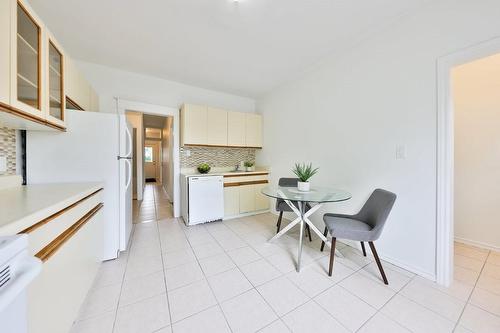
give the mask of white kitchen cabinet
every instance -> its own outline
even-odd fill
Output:
[[[267,184],[256,184],[252,186],[254,186],[255,210],[258,211],[270,209],[269,208],[270,199],[261,192],[263,188],[267,186],[269,184],[265,183]]]
[[[245,121],[245,132],[246,136],[245,145],[248,147],[253,147],[262,148],[262,116],[258,114],[251,113],[247,113]]]
[[[228,146],[232,146],[245,147],[246,145],[246,117],[245,113],[239,112],[229,112],[227,119],[228,126],[227,135]]]
[[[251,212],[255,211],[255,186],[253,185],[242,185],[244,186],[239,186],[239,210],[240,214],[245,213]]]
[[[11,43],[10,48],[10,105],[20,111],[37,119],[44,119],[44,94],[46,90],[43,65],[45,62],[45,52],[43,40],[45,39],[45,32],[39,19],[24,1],[12,1],[10,9],[10,27],[11,35],[10,39]]]
[[[206,144],[208,145],[227,146],[228,140],[228,112],[222,109],[207,107],[207,139]]]
[[[184,104],[181,109],[181,145],[207,145],[207,107],[198,105]]]
[[[240,203],[239,186],[231,186],[229,187],[225,187],[224,190],[224,216],[235,216],[239,214],[240,212]]]
[[[25,0],[0,0],[0,122],[9,127],[18,129],[39,130],[65,130],[64,114],[65,110],[65,88],[64,63],[66,59],[64,51]]]
[[[10,101],[10,80],[11,76],[10,71],[10,49],[11,45],[10,41],[11,25],[10,19],[11,11],[11,5],[14,4],[11,0],[0,0],[0,103],[9,105]]]
[[[64,127],[65,100],[64,77],[64,65],[65,57],[62,51],[62,47],[58,43],[52,35],[48,34],[48,38],[46,40],[46,47],[48,54],[47,60],[44,65],[47,75],[44,77],[46,78],[45,87],[47,87],[47,94],[45,109],[44,107],[46,120],[50,122]]]

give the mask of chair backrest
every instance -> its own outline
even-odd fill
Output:
[[[284,187],[297,187],[298,185],[298,178],[280,178],[278,182],[278,185]]]
[[[383,229],[388,216],[391,211],[396,199],[396,194],[386,190],[376,188],[370,196],[355,218],[368,224],[372,227],[372,231],[374,234],[374,239],[377,239],[380,235]]]

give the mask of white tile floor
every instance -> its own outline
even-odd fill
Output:
[[[73,327],[72,332],[112,333],[137,332],[315,332],[500,332],[500,254],[456,243],[456,278],[451,288],[444,288],[388,263],[383,263],[390,283],[387,287],[381,282],[377,268],[370,255],[366,259],[359,251],[340,243],[339,248],[345,258],[336,258],[333,277],[327,277],[328,258],[326,252],[319,252],[319,241],[306,242],[303,257],[303,267],[300,273],[295,273],[296,235],[287,235],[271,245],[267,240],[275,233],[276,216],[266,214],[186,228],[183,223],[171,217],[171,206],[159,186],[148,185],[142,205],[136,205],[135,224],[130,251],[116,260],[104,263]]]

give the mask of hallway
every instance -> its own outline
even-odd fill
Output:
[[[146,183],[143,200],[141,201],[137,200],[133,200],[133,223],[140,223],[154,221],[161,219],[169,218],[173,218],[173,206],[161,184],[157,183]]]

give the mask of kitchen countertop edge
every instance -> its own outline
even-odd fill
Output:
[[[25,229],[58,212],[104,187],[104,183],[94,182],[87,183],[47,184],[41,184],[21,186],[0,190],[0,203],[5,196],[14,195],[25,195],[29,197],[24,199],[24,201],[14,207],[2,208],[7,210],[6,217],[0,216],[0,236],[14,235]],[[44,203],[43,207],[37,207],[36,199],[29,196],[29,192],[34,189],[38,192],[44,190],[49,191],[53,190],[57,187],[59,193],[52,201]],[[7,212],[9,209],[18,210],[15,214]],[[66,191],[60,189],[64,186]]]

